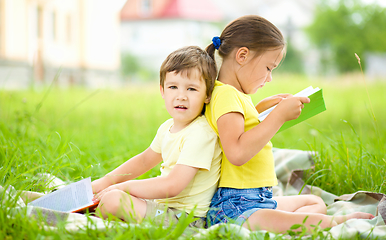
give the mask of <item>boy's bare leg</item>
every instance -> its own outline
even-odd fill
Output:
[[[135,220],[138,221],[145,217],[147,205],[145,201],[141,199],[131,196],[125,192],[117,189],[108,192],[103,196],[100,202],[98,207],[100,210],[103,218],[107,218],[110,214],[125,221]]]
[[[290,212],[298,212],[315,213],[319,213],[326,214],[327,210],[326,204],[324,202],[319,196],[308,194],[310,195],[301,195],[289,196],[273,197],[273,199],[277,201],[277,210],[280,210]]]

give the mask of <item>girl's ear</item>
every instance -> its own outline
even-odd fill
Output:
[[[237,50],[236,55],[235,57],[238,64],[243,65],[245,64],[249,56],[250,52],[250,50],[246,47],[242,47]]]
[[[211,98],[212,97],[207,97],[204,103],[207,104],[210,102]]]
[[[164,90],[162,85],[160,85],[160,90],[162,98],[164,99]]]

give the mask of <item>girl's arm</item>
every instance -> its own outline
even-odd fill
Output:
[[[240,113],[236,112],[232,112],[222,115],[217,121],[218,130],[221,143],[222,144],[224,153],[229,161],[236,166],[240,166],[246,163],[264,147],[276,133],[285,122],[297,118],[300,114],[303,107],[303,103],[308,103],[310,100],[306,97],[288,97],[290,98],[283,99],[272,112],[268,115],[266,119],[256,126],[248,131],[244,132],[244,116]]]
[[[119,189],[128,193],[133,196],[140,198],[151,199],[155,199],[168,198],[176,196],[185,189],[188,184],[194,177],[198,170],[198,168],[193,167],[185,165],[177,164],[172,169],[168,176],[162,177],[157,177],[148,179],[138,180],[133,180],[113,185],[107,188],[99,193],[95,195],[95,199],[100,200],[106,192],[110,191],[114,189]]]
[[[261,113],[266,110],[276,105],[285,98],[292,97],[292,94],[278,94],[266,98],[260,101],[255,107],[258,112]]]
[[[99,179],[92,182],[93,193],[97,193],[108,187],[112,185],[130,180],[135,178],[143,174],[154,167],[162,161],[162,157],[160,153],[156,153],[149,147],[143,152],[135,156],[127,161],[111,172],[107,174],[103,177]]]

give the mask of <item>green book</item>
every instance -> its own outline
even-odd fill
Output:
[[[308,103],[304,104],[304,107],[301,112],[300,116],[296,119],[285,122],[279,130],[278,132],[280,132],[293,126],[318,114],[326,110],[322,89],[316,88],[314,88],[311,86],[294,95],[295,96],[302,96],[309,97],[310,99],[310,103]],[[263,121],[268,115],[276,106],[274,106],[261,113],[259,116],[259,121]]]

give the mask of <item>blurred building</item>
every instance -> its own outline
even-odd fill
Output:
[[[218,8],[210,0],[128,0],[121,11],[121,47],[123,54],[130,54],[143,66],[153,71],[158,72],[163,61],[169,53],[181,47],[189,45],[195,45],[204,48],[210,43],[214,34],[218,34],[220,28],[216,24],[222,20],[222,15]]]
[[[386,53],[381,53],[367,52],[365,55],[366,66],[365,73],[368,78],[372,80],[377,79],[386,79]]]
[[[228,22],[236,18],[244,15],[255,14],[265,18],[277,26],[281,31],[289,44],[302,55],[302,62],[305,73],[312,75],[319,72],[320,58],[318,49],[313,47],[304,31],[305,27],[312,23],[314,17],[314,13],[319,0],[257,0],[240,0],[236,1],[232,0],[213,0],[218,7],[224,14]]]
[[[172,0],[127,0],[121,12],[121,52],[133,55],[141,64],[154,70],[158,70],[162,62],[170,52],[180,47],[188,45],[197,45],[204,48],[211,42],[212,37],[220,35],[226,24],[240,16],[251,14],[255,14],[265,17],[281,29],[288,42],[290,41],[293,46],[303,54],[303,63],[306,73],[313,74],[318,71],[319,58],[318,51],[311,46],[303,28],[313,21],[314,12],[318,0],[244,0]]]
[[[118,0],[110,1],[102,0],[0,0],[0,87],[11,88],[19,88],[34,84],[50,83],[61,68],[61,73],[58,79],[58,84],[67,85],[75,83],[93,86],[102,84],[106,81],[117,81],[120,64],[119,30],[120,22],[119,13],[121,6]]]

